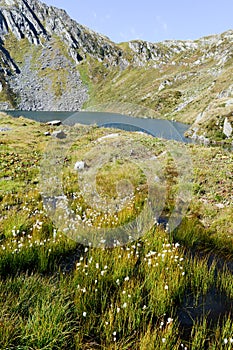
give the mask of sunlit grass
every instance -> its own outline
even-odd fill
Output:
[[[216,260],[211,265],[206,257],[191,257],[186,250],[187,246],[232,256],[230,225],[222,227],[219,222],[231,217],[231,200],[230,187],[231,156],[227,157],[224,151],[212,151],[207,149],[190,147],[194,160],[196,192],[183,222],[172,235],[168,235],[163,226],[156,223],[141,237],[127,237],[124,246],[115,240],[109,249],[104,243],[98,247],[83,245],[70,239],[57,227],[45,210],[38,186],[39,163],[48,140],[42,135],[46,127],[33,122],[3,117],[0,122],[19,129],[18,139],[14,140],[14,134],[5,134],[1,140],[0,179],[0,349],[68,349],[133,349],[137,350],[152,349],[176,350],[181,349],[231,349],[233,336],[232,315],[230,310],[223,320],[208,320],[208,313],[194,320],[187,340],[178,315],[187,296],[193,302],[188,306],[195,309],[212,289],[227,296],[230,304],[233,297],[232,271],[227,267],[219,273]],[[133,164],[121,162],[108,162],[97,174],[97,187],[102,197],[117,198],[121,190],[132,193],[119,211],[106,215],[87,202],[78,182],[79,174],[73,170],[73,166],[79,150],[80,157],[88,151],[91,143],[108,132],[93,127],[78,141],[65,161],[71,167],[63,171],[63,191],[68,200],[68,204],[80,221],[91,227],[98,237],[99,228],[118,227],[138,216],[145,204],[148,193],[147,183],[142,171]],[[161,166],[167,170],[167,198],[166,206],[168,215],[174,203],[176,169],[172,161],[161,160]],[[159,140],[140,135],[132,135],[146,146],[151,148],[157,157],[161,154],[165,145]],[[216,188],[225,206],[220,213],[215,204],[220,200],[214,192]],[[209,170],[198,163],[205,156],[211,166]],[[216,167],[219,161],[222,166],[221,171],[222,180],[218,179]],[[24,141],[23,130],[28,127],[32,131]],[[35,134],[38,138],[38,144],[33,141]],[[29,146],[33,151],[30,158],[28,150]],[[15,153],[17,142],[21,145]],[[208,183],[203,182],[205,178],[210,179]]]

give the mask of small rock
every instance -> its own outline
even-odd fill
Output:
[[[52,120],[54,121],[50,121],[45,124],[53,126],[58,126],[62,124],[63,123],[59,120]]]
[[[233,130],[230,121],[229,123],[227,116],[224,121],[223,132],[227,137],[230,137],[232,134]]]
[[[168,79],[166,80],[164,80],[160,85],[158,90],[160,91],[166,87],[167,86],[171,86],[172,84],[172,82]]]
[[[217,208],[222,209],[226,206],[222,203],[217,203],[216,206]]]
[[[60,130],[56,131],[55,130],[52,134],[52,136],[57,138],[60,139],[65,139],[66,137],[66,133],[65,135],[64,131]]]
[[[7,127],[2,127],[1,129],[0,127],[0,132],[3,132],[13,130]]]
[[[77,161],[74,166],[74,170],[83,170],[85,167],[85,162],[83,161]]]

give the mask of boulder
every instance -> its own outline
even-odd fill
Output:
[[[65,139],[66,137],[66,135],[64,131],[62,130],[57,130],[59,131],[55,131],[51,134],[54,138],[55,137],[59,139]]]
[[[231,124],[228,119],[227,116],[224,121],[223,131],[224,135],[227,135],[225,136],[230,137],[232,134],[233,130]]]
[[[50,121],[46,123],[48,125],[55,126],[59,126],[63,123],[59,120],[52,120],[54,121]]]
[[[85,162],[83,161],[77,161],[74,166],[74,170],[83,170],[85,167]]]

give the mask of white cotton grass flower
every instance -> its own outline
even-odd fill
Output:
[[[85,312],[83,312],[83,317],[86,317],[87,315],[87,313]]]

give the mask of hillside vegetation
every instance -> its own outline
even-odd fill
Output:
[[[70,238],[58,227],[45,209],[40,186],[42,161],[47,148],[53,142],[53,138],[44,133],[52,133],[56,128],[20,117],[14,118],[0,114],[0,315],[0,349],[136,349],[199,349],[206,348],[230,350],[233,342],[232,303],[233,294],[232,271],[222,263],[222,270],[219,274],[218,257],[233,260],[233,228],[232,224],[233,206],[232,188],[233,172],[233,155],[220,147],[207,147],[195,145],[182,145],[189,155],[193,170],[192,198],[180,226],[171,234],[165,231],[163,225],[155,225],[144,235],[123,245],[113,242],[115,246],[108,249],[103,243],[98,247],[86,246]],[[126,206],[113,217],[97,215],[95,210],[85,202],[79,187],[79,174],[73,170],[73,165],[101,141],[108,140],[113,130],[76,125],[77,139],[63,160],[63,190],[73,211],[87,224],[95,228],[97,233],[100,226],[122,224],[135,216],[145,203],[147,189],[144,177],[132,162],[129,180],[136,189]],[[176,186],[177,169],[168,151],[177,143],[141,134],[118,131],[118,137],[125,141],[133,139],[148,148],[160,162],[160,169],[164,168],[164,179],[160,187],[165,186],[167,190],[164,211],[168,217],[173,209]],[[122,160],[104,165],[97,175],[97,186],[102,195],[115,196],[114,183],[125,179],[129,175]],[[213,294],[221,307],[216,311],[212,302]],[[196,250],[206,253],[194,257],[188,253]],[[208,260],[208,252],[214,255],[214,260]]]
[[[1,64],[0,80],[1,84],[0,100],[2,109],[15,108],[30,110],[77,110],[84,108],[95,110],[114,110],[119,107],[132,115],[138,106],[150,108],[152,117],[178,120],[191,125],[188,135],[218,141],[232,142],[233,102],[233,63],[232,48],[233,34],[232,30],[193,41],[167,41],[159,43],[151,43],[137,40],[125,43],[115,44],[109,39],[75,22],[62,10],[50,7],[37,0],[16,0],[8,1],[0,0],[1,40],[0,44]]]

